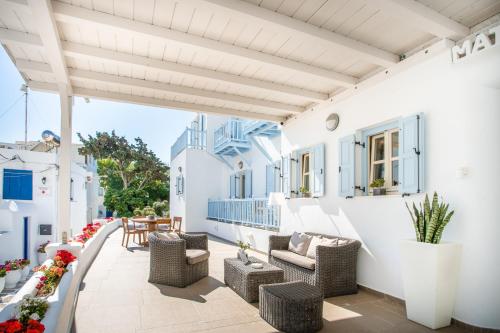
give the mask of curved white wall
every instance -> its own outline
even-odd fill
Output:
[[[319,199],[291,199],[282,209],[282,233],[286,234],[296,230],[315,231],[357,238],[364,242],[358,265],[358,279],[361,284],[403,299],[403,294],[400,270],[399,240],[414,237],[414,231],[403,201],[421,201],[422,195],[412,196],[404,200],[398,196],[374,197],[358,197],[348,200],[337,197],[338,154],[337,139],[359,129],[391,119],[420,112],[425,112],[426,139],[426,189],[430,193],[436,189],[457,212],[444,234],[443,240],[463,243],[462,264],[454,318],[481,327],[500,328],[500,272],[499,259],[500,212],[497,207],[500,196],[500,149],[498,145],[500,141],[500,61],[499,50],[492,49],[460,63],[452,65],[450,53],[446,53],[327,109],[312,112],[285,126],[283,130],[282,153],[321,142],[326,142],[326,195]],[[335,132],[326,132],[325,119],[332,111],[340,114],[340,125]],[[456,177],[457,168],[467,167],[469,174],[461,179]]]

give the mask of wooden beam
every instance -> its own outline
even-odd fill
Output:
[[[402,22],[413,26],[419,30],[425,31],[441,38],[448,38],[456,41],[470,34],[470,28],[459,23],[443,15],[429,7],[415,0],[370,0],[369,5],[377,7],[385,13],[398,19]]]
[[[40,62],[26,60],[24,59],[15,59],[15,64],[19,71],[24,72],[35,72],[47,74],[53,74],[52,68],[49,64]]]
[[[262,91],[276,93],[287,96],[299,97],[316,102],[320,102],[329,98],[328,94],[296,87],[281,84],[213,70],[199,67],[185,65],[173,62],[163,61],[142,56],[134,55],[76,43],[62,41],[61,44],[64,55],[75,58],[100,61],[109,63],[140,66],[145,69],[158,70],[173,73],[183,74],[195,78],[199,78],[225,84],[232,84],[247,88],[252,88]],[[43,45],[38,35],[0,28],[0,41],[7,43],[12,43],[32,47],[36,47],[43,51]]]
[[[58,84],[65,85],[67,94],[71,95],[71,83],[68,74],[65,59],[62,51],[58,29],[53,14],[50,0],[28,0],[28,5],[32,12],[32,17],[35,24],[38,29],[41,40],[44,46],[45,53],[57,80]]]
[[[330,81],[340,86],[347,87],[351,87],[357,82],[357,78],[347,75],[311,65],[246,48],[240,47],[226,43],[153,25],[75,6],[60,2],[54,2],[53,6],[55,18],[61,22],[88,25],[95,29],[99,27],[124,32],[130,35],[151,40],[156,40],[161,42],[174,43],[205,51],[237,57],[255,63],[263,64],[276,67],[318,79]]]
[[[120,52],[116,52],[111,50],[69,42],[62,42],[63,51],[66,56],[83,59],[89,59],[117,64],[134,65],[139,66],[145,69],[158,70],[173,73],[186,75],[193,78],[199,79],[199,78],[225,84],[232,84],[247,88],[250,88],[268,92],[277,93],[288,96],[300,97],[314,101],[322,101],[328,99],[328,94],[261,80],[199,67],[190,66],[178,63],[159,60],[146,57]]]
[[[169,100],[141,96],[110,92],[74,87],[73,92],[73,96],[86,97],[125,103],[129,103],[163,108],[167,108],[193,112],[198,112],[214,114],[234,116],[243,118],[263,120],[278,122],[284,121],[285,117],[269,114],[243,111],[234,109],[224,108],[192,103],[187,103]],[[28,86],[33,90],[58,93],[57,84],[43,82],[29,81]]]
[[[258,107],[270,111],[278,111],[288,113],[299,113],[305,110],[302,107],[271,101],[242,96],[195,88],[153,81],[149,81],[122,76],[113,75],[104,73],[87,71],[76,69],[70,69],[69,74],[72,79],[82,79],[86,81],[100,82],[123,87],[140,88],[155,91],[172,93],[192,97],[197,97],[214,101],[230,102],[246,106]]]
[[[342,35],[307,23],[293,18],[244,1],[236,0],[188,0],[196,7],[206,7],[215,11],[223,12],[233,18],[246,21],[253,24],[257,23],[273,30],[287,33],[291,33],[295,36],[299,36],[325,45],[335,50],[341,49],[358,56],[365,61],[385,67],[391,66],[399,61],[399,56],[390,52],[375,47],[355,40]]]

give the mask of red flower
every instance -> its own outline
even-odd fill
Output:
[[[29,320],[28,323],[26,333],[43,333],[45,330],[45,326],[38,321],[34,320]]]
[[[70,263],[74,261],[76,258],[73,254],[68,251],[64,250],[58,250],[56,254],[56,256],[60,258],[60,259],[64,264],[66,266]]]
[[[21,323],[17,320],[16,319],[12,319],[7,321],[6,322],[0,323],[0,333],[20,333],[23,331],[23,327]]]

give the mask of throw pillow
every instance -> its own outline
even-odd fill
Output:
[[[312,259],[316,259],[316,250],[317,246],[328,246],[333,247],[337,245],[337,239],[335,238],[333,239],[320,237],[314,236],[309,246],[306,256]]]
[[[312,236],[310,236],[304,233],[300,233],[294,232],[291,237],[291,238],[289,242],[288,250],[303,256],[305,256],[307,252],[309,246],[312,239]]]
[[[180,238],[176,233],[170,232],[165,233],[161,232],[158,233],[158,238],[164,240],[173,240],[180,239]]]

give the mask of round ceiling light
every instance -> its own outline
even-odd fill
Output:
[[[337,113],[333,113],[329,115],[326,120],[326,129],[329,131],[333,131],[338,127],[339,123],[339,116]]]

